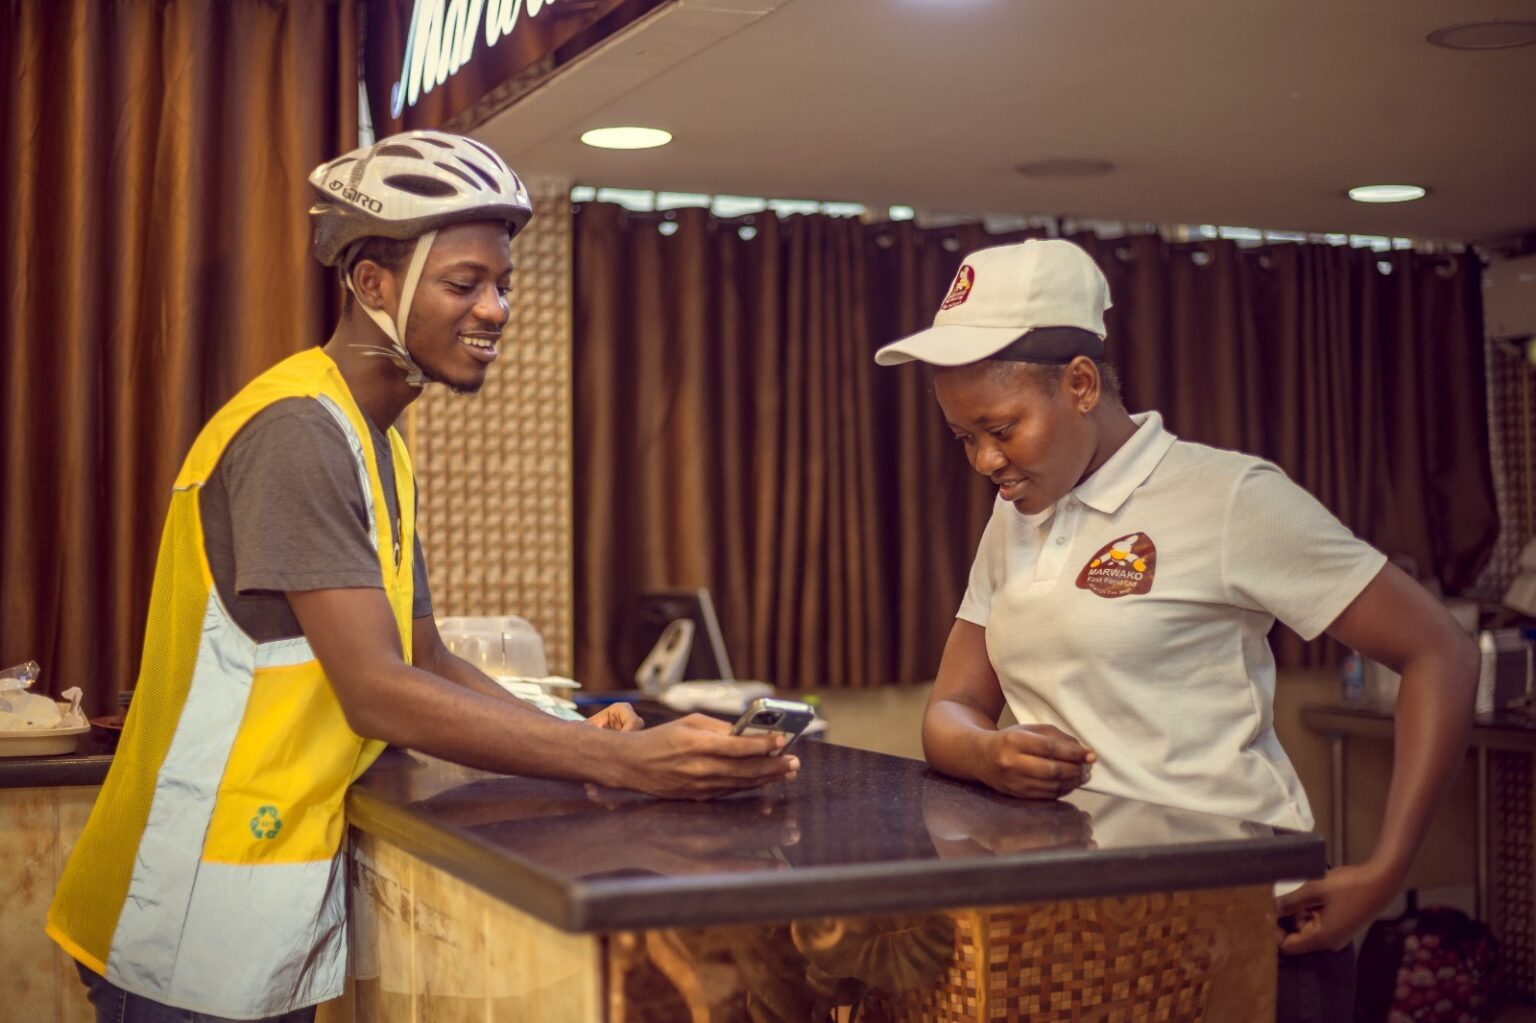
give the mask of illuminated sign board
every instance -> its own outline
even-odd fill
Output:
[[[545,77],[579,54],[648,13],[675,0],[371,0],[366,6],[364,73],[377,136],[413,128],[469,129],[526,91],[529,77]]]
[[[510,37],[524,12],[531,20],[560,0],[525,0],[503,0],[416,0],[408,33],[401,77],[391,89],[390,113],[393,118],[400,117],[406,105],[414,106],[420,95],[443,83],[471,59],[478,39],[483,35],[487,47],[493,47],[504,37]]]

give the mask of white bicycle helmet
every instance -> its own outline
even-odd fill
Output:
[[[510,236],[516,236],[533,213],[527,190],[515,172],[493,150],[471,138],[422,129],[394,135],[318,166],[307,179],[319,196],[309,213],[313,224],[315,255],[323,265],[340,267],[345,285],[351,290],[350,268],[363,241],[372,237],[418,241],[403,285],[400,307],[394,323],[381,311],[361,306],[392,342],[387,356],[401,366],[412,386],[422,386],[427,379],[406,351],[403,341],[405,324],[423,264],[439,229],[457,223],[491,220],[505,222]]]

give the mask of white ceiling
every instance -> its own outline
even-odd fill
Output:
[[[1446,25],[1489,20],[1536,20],[1536,4],[1522,0],[993,0],[681,0],[592,52],[476,131],[523,173],[554,172],[585,184],[914,206],[922,211],[1045,214],[1157,223],[1202,223],[1471,241],[1536,230],[1536,46],[1476,52],[1431,47],[1424,37]],[[612,124],[648,124],[674,132],[674,144],[652,152],[606,153],[578,143],[582,130]],[[1114,172],[1093,178],[1030,180],[1014,171],[1022,163],[1052,158],[1112,160]],[[1365,207],[1343,197],[1346,187],[1369,183],[1417,183],[1432,191],[1419,202]]]

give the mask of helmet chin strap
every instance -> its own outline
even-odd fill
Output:
[[[358,305],[379,327],[391,344],[390,349],[371,349],[366,353],[387,357],[404,371],[409,386],[420,388],[429,382],[427,376],[410,355],[403,342],[408,316],[427,256],[435,240],[437,230],[427,232],[419,237],[403,282],[399,306],[395,322],[383,310],[370,307],[359,298]],[[349,290],[355,295],[349,266],[344,279]]]

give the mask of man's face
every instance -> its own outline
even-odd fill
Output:
[[[482,386],[488,366],[497,356],[496,346],[509,315],[506,296],[510,288],[509,236],[504,223],[476,222],[450,226],[440,230],[428,255],[411,306],[403,344],[429,380],[444,384],[457,393],[475,393]]]
[[[950,430],[960,441],[973,468],[997,485],[1000,495],[1024,514],[1036,514],[1054,505],[1081,480],[1093,454],[1093,434],[1087,418],[1074,406],[1066,375],[1047,393],[1033,377],[1029,368],[1023,364],[983,362],[940,371],[934,378],[934,390]]]

